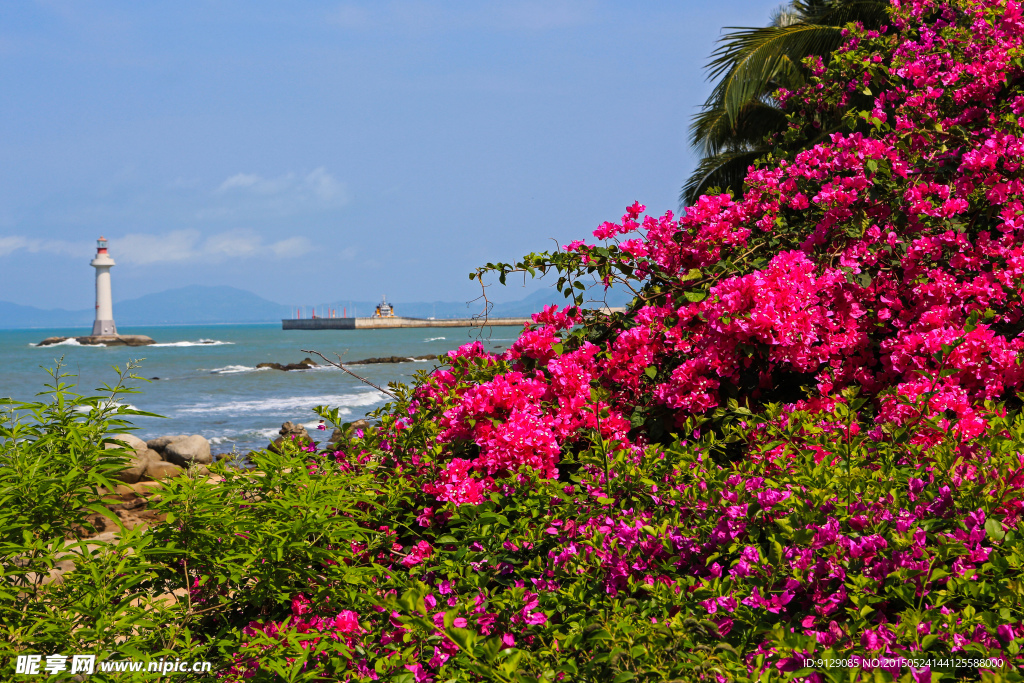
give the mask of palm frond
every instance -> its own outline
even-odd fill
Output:
[[[889,2],[881,0],[793,0],[793,9],[801,17],[803,22],[842,27],[852,22],[859,22],[869,29],[877,29],[887,21],[888,15]]]
[[[682,188],[679,198],[681,207],[694,204],[701,195],[706,193],[708,188],[715,187],[733,191],[734,196],[740,197],[749,166],[766,153],[765,148],[750,150],[728,151],[704,158]]]
[[[693,118],[690,130],[690,144],[703,157],[715,155],[727,148],[731,148],[760,146],[767,136],[786,129],[786,114],[772,101],[767,98],[757,98],[748,102],[735,120],[730,118],[723,107],[704,109]]]

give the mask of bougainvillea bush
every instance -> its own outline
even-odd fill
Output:
[[[1024,329],[1024,15],[1017,1],[894,1],[888,26],[876,33],[850,28],[847,42],[800,92],[781,93],[792,123],[771,156],[749,171],[744,199],[707,195],[681,215],[647,216],[640,204],[558,253],[532,254],[516,264],[491,264],[471,277],[504,279],[513,271],[556,275],[571,305],[548,308],[500,355],[468,343],[410,387],[392,386],[396,400],[375,414],[376,422],[325,451],[300,444],[291,454],[253,456],[261,474],[228,470],[217,487],[195,478],[169,484],[161,504],[170,517],[149,537],[153,589],[187,591],[173,641],[216,658],[226,680],[560,681],[765,680],[1022,680],[1024,632],[1024,418],[1022,412]],[[610,314],[579,309],[587,276],[636,294],[627,312]],[[140,628],[134,639],[171,640]]]

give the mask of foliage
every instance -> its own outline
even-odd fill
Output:
[[[856,22],[861,28],[878,29],[885,23],[888,3],[881,0],[795,0],[776,12],[770,26],[757,28],[738,28],[721,38],[708,66],[708,78],[716,81],[715,88],[691,124],[690,142],[703,158],[680,192],[680,203],[686,205],[696,203],[700,196],[715,187],[741,194],[747,170],[756,160],[772,151],[787,128],[786,114],[774,93],[781,88],[792,91],[804,86],[812,75],[813,66],[805,63],[808,57],[818,56],[825,61],[844,41],[844,26]],[[819,131],[818,140],[834,130],[830,128]]]
[[[105,504],[113,502],[108,496],[118,482],[112,478],[127,462],[129,450],[109,436],[130,429],[128,417],[147,414],[120,403],[121,396],[135,392],[124,385],[136,365],[130,362],[113,386],[103,386],[97,396],[77,395],[59,364],[51,373],[52,382],[36,401],[25,402],[3,399],[3,421],[0,425],[0,650],[5,668],[14,664],[6,655],[28,651],[104,655],[114,650],[126,654],[182,654],[180,647],[172,651],[160,633],[161,626],[171,620],[167,604],[153,598],[154,565],[145,557],[151,541],[137,532],[123,531],[116,539],[92,540],[98,517],[118,526],[120,522]],[[73,562],[74,569],[55,580]]]
[[[1019,158],[1024,144],[1024,16],[1016,1],[914,0],[894,4],[888,32],[855,31],[803,88],[783,94],[791,148],[749,172],[744,197],[704,196],[680,218],[644,216],[638,203],[594,233],[599,244],[574,243],[558,254],[532,254],[516,264],[490,264],[470,277],[557,273],[559,289],[575,304],[538,313],[507,352],[489,355],[478,342],[451,352],[411,387],[390,386],[395,400],[327,451],[293,445],[282,454],[254,454],[255,471],[214,470],[223,480],[187,479],[167,486],[158,505],[168,519],[124,556],[152,604],[177,594],[163,628],[132,625],[131,646],[175,647],[217,659],[225,680],[554,681],[951,680],[1020,681],[1024,635],[1024,472],[1022,403],[1024,191]],[[636,296],[625,314],[581,310],[583,278],[591,276],[632,288]],[[82,591],[101,591],[85,563],[67,581]],[[846,129],[811,144],[824,124],[837,119]],[[60,588],[36,592],[33,604],[51,605]],[[902,656],[932,664],[893,665],[873,659]],[[112,604],[126,605],[141,597],[125,588]],[[16,641],[21,651],[36,644],[34,631]],[[807,665],[805,660],[854,662],[854,666]],[[26,554],[14,543],[5,568]],[[321,416],[336,425],[340,414],[323,407]],[[29,443],[12,437],[7,452]]]

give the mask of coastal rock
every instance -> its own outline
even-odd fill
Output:
[[[147,449],[147,443],[141,439],[131,434],[117,434],[110,437],[119,441],[126,443],[131,450],[134,450],[137,455],[143,454]],[[114,449],[123,448],[119,444],[107,443],[105,449]]]
[[[131,460],[128,467],[114,476],[115,479],[127,484],[135,484],[148,474],[150,466],[155,463],[161,463],[163,462],[159,453],[151,449],[145,449],[140,453],[137,451],[135,456]]]
[[[79,343],[85,345],[95,345],[102,344],[108,346],[146,346],[156,343],[153,339],[144,335],[95,335],[75,338]]]
[[[146,444],[149,448],[161,453],[163,452],[170,443],[187,438],[187,435],[173,435],[169,436],[163,436],[148,440]]]
[[[57,336],[46,338],[40,342],[36,345],[41,347],[46,346],[57,344],[67,341],[70,337],[62,337]]]
[[[305,446],[312,442],[307,430],[302,424],[296,424],[290,421],[284,423],[279,431],[280,436],[273,441],[268,447],[268,450],[280,454],[282,444],[287,441],[293,442],[299,446]]]
[[[377,364],[382,363],[402,363],[421,360],[432,360],[437,358],[437,354],[428,354],[419,356],[407,357],[394,356],[384,357],[375,357],[354,361],[346,362],[345,365]]]
[[[327,442],[329,445],[337,443],[344,440],[348,440],[356,430],[365,430],[370,426],[368,421],[364,419],[360,419],[350,424],[347,431],[340,428],[336,428]]]
[[[144,335],[88,335],[73,338],[80,344],[85,345],[126,346],[143,346],[150,345],[155,343],[153,339]],[[61,343],[67,341],[71,337],[49,337],[40,342],[37,346],[47,346]]]
[[[171,442],[164,449],[163,454],[165,459],[170,462],[183,467],[191,463],[204,464],[211,464],[212,458],[210,444],[207,439],[199,435],[192,435]]]
[[[163,461],[157,461],[148,465],[145,476],[148,480],[157,481],[177,477],[181,475],[183,471],[182,467]]]
[[[267,362],[256,364],[256,369],[267,368],[284,371],[301,370],[306,370],[314,367],[318,367],[318,364],[308,357],[298,363],[284,364],[273,362]]]
[[[155,462],[163,460],[163,456],[157,451],[151,448],[147,448],[146,452],[139,457],[149,462]]]

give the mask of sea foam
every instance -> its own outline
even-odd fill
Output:
[[[288,411],[298,411],[311,410],[318,406],[326,406],[340,409],[340,414],[351,414],[350,408],[368,406],[383,402],[387,398],[383,393],[375,391],[368,391],[349,394],[281,397],[265,399],[230,401],[221,402],[205,401],[180,408],[176,411],[179,415],[224,413],[243,414],[284,413]]]
[[[181,347],[208,346],[231,345],[235,343],[233,342],[207,339],[201,339],[197,341],[185,341],[162,343],[158,343],[147,345],[150,347]]]
[[[257,368],[253,366],[237,365],[231,365],[220,368],[217,368],[210,370],[210,374],[231,374],[249,372],[259,372],[272,369],[270,368]]]

